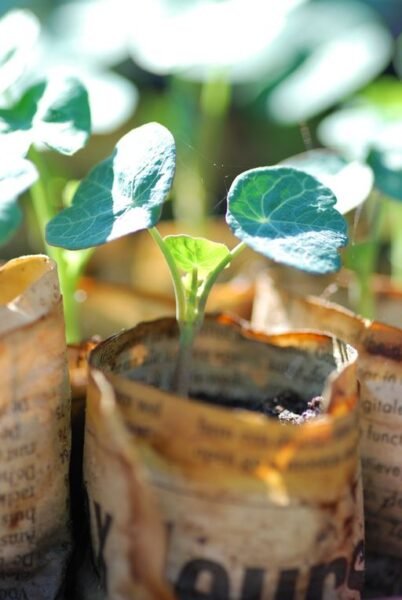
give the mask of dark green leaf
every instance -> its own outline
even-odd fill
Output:
[[[340,268],[340,260],[337,249],[347,243],[347,229],[345,220],[334,208],[336,199],[333,193],[312,176],[292,168],[280,167],[262,167],[245,172],[237,177],[230,188],[228,196],[228,207],[226,219],[234,234],[253,249],[273,260],[313,273],[326,273]]]
[[[7,159],[4,156],[1,161],[0,170],[0,244],[5,244],[18,228],[22,219],[22,215],[17,201],[17,197],[34,183],[38,176],[37,172],[33,164],[26,160],[18,158]]]
[[[186,235],[174,235],[163,238],[175,260],[177,266],[186,273],[191,273],[195,268],[201,280],[217,267],[221,263],[223,259],[229,256],[230,251],[224,244],[213,242],[205,238],[193,237]]]
[[[21,139],[28,150],[30,144],[34,142],[45,145],[61,153],[69,155],[73,154],[85,145],[89,137],[91,125],[87,91],[78,80],[72,77],[67,78],[54,78],[47,82],[38,83],[28,89],[13,107],[5,109],[0,109],[0,135],[8,137],[9,146],[18,150],[17,143],[21,145]]]
[[[95,167],[81,183],[73,199],[73,204],[54,218],[47,226],[47,240],[49,244],[73,250],[99,245],[133,232],[152,227],[159,221],[163,204],[171,188],[175,166],[175,146],[173,137],[167,129],[156,123],[150,123],[129,132],[120,140],[111,156]]]

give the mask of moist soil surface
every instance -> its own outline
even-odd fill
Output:
[[[246,410],[260,413],[266,416],[273,417],[284,423],[289,423],[299,425],[317,417],[322,413],[323,407],[322,396],[316,396],[309,400],[305,400],[295,392],[291,390],[284,390],[275,396],[261,400],[246,400],[212,396],[205,394],[198,394],[194,399],[200,400],[208,404],[212,404],[228,408]]]

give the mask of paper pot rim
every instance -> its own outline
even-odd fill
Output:
[[[22,256],[12,259],[0,267],[0,335],[5,335],[21,327],[27,326],[37,321],[61,303],[61,295],[58,280],[56,262],[44,254]]]
[[[172,328],[178,327],[174,317],[164,317],[155,320],[141,322],[134,327],[116,334],[99,343],[90,353],[88,362],[90,371],[97,371],[112,385],[135,390],[137,395],[146,393],[152,389],[152,394],[163,402],[173,401],[182,403],[183,409],[189,404],[189,399],[146,383],[136,381],[119,374],[113,373],[113,367],[105,369],[101,360],[110,358],[109,345],[117,340],[121,342],[119,352],[131,345],[134,334],[140,337],[143,331],[154,326]],[[318,437],[327,432],[329,427],[335,423],[350,418],[350,413],[358,410],[358,395],[356,391],[348,396],[334,394],[334,387],[342,387],[343,382],[355,380],[356,353],[340,366],[339,362],[325,382],[322,395],[329,400],[327,411],[318,417],[295,427],[301,434],[305,432],[308,436],[316,434]],[[343,342],[328,334],[310,330],[292,330],[283,333],[269,334],[254,329],[246,322],[227,314],[207,314],[206,320],[234,329],[239,337],[260,343],[283,347],[295,346],[296,342],[303,343],[306,351],[314,345],[320,344],[329,351],[339,344],[345,346]],[[230,419],[239,426],[265,427],[268,422],[270,427],[282,432],[284,427],[279,421],[261,413],[230,408],[213,404],[207,404],[201,399],[191,398],[191,406],[208,409],[211,413]],[[354,391],[357,386],[348,384]]]

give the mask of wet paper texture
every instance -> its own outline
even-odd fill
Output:
[[[299,426],[285,424],[251,411],[226,408],[176,396],[169,392],[177,349],[177,326],[172,318],[142,324],[99,345],[91,355],[85,446],[84,475],[88,493],[94,558],[108,598],[115,600],[144,599],[188,600],[195,598],[218,600],[336,599],[359,600],[363,582],[363,526],[360,470],[358,456],[357,396],[354,364],[350,362],[347,347],[328,336],[316,334],[257,335],[229,319],[209,317],[197,340],[191,379],[191,396],[199,395],[248,401],[270,397],[284,389],[296,391],[309,400],[324,390],[325,415]]]
[[[0,371],[1,375],[0,412],[0,598],[36,600],[51,600],[61,597],[66,566],[70,550],[68,474],[70,451],[70,397],[62,305],[55,263],[45,256],[37,255],[12,260],[0,269]]]
[[[401,463],[402,441],[402,329],[360,318],[353,313],[339,306],[314,297],[305,298],[279,288],[269,277],[265,276],[259,281],[252,323],[257,329],[269,331],[282,331],[292,328],[311,328],[329,332],[352,344],[358,350],[357,373],[360,389],[360,425],[362,433],[361,447],[365,508],[367,547],[379,553],[402,558],[402,468]]]

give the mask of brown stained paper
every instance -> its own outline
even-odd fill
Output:
[[[62,586],[69,552],[68,470],[70,447],[70,403],[63,314],[55,264],[45,256],[36,255],[12,260],[0,269],[0,557],[0,599],[54,600]]]
[[[203,598],[207,600],[357,599],[361,598],[363,526],[358,446],[357,405],[354,365],[343,366],[347,354],[345,346],[336,344],[332,338],[317,334],[273,336],[256,335],[225,318],[209,318],[197,339],[191,379],[191,394],[246,400],[267,398],[284,389],[293,390],[310,399],[325,390],[326,415],[300,426],[285,425],[252,411],[229,409],[183,398],[168,393],[177,349],[177,328],[172,318],[144,324],[100,344],[91,355],[84,470],[89,500],[94,558],[110,600]],[[327,382],[327,378],[338,369],[339,373]]]
[[[367,547],[377,552],[402,558],[402,465],[401,461],[402,445],[402,329],[363,319],[337,305],[312,297],[304,298],[277,288],[267,276],[259,281],[252,324],[258,329],[281,331],[294,327],[318,329],[333,333],[350,343],[358,350],[357,375],[360,386],[360,400],[362,440],[361,445],[365,508]]]

